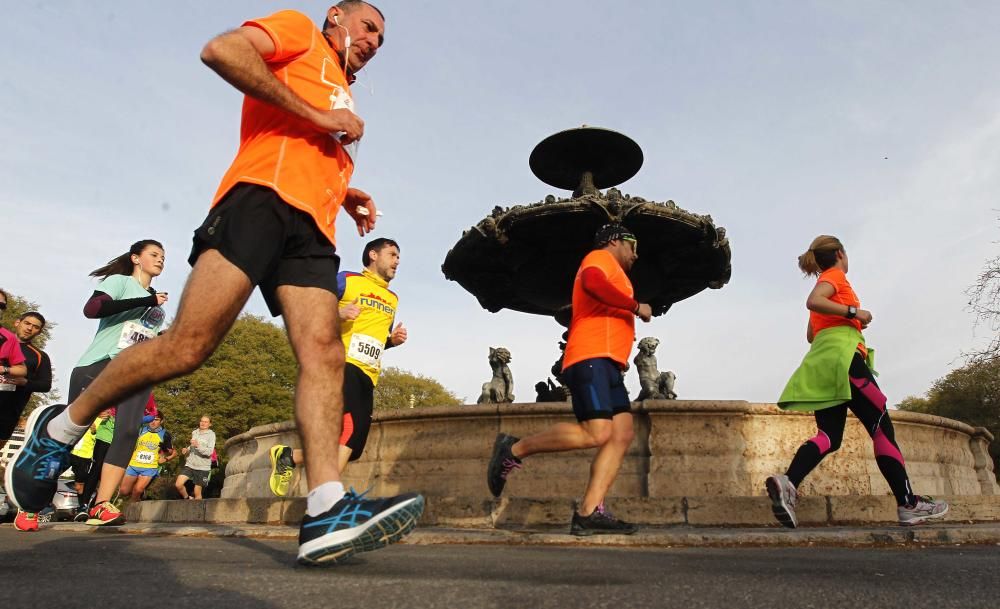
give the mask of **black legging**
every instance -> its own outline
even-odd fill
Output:
[[[135,447],[147,403],[151,392],[151,388],[145,388],[131,395],[117,405],[114,435],[105,460],[109,464],[123,468],[127,466]],[[69,403],[73,402],[112,360],[108,358],[88,365],[75,368],[71,371],[69,394]]]
[[[110,443],[99,440],[95,442],[90,470],[82,492],[79,498],[81,509],[89,509],[99,484],[101,475],[101,471]]]
[[[894,437],[894,431],[888,412],[885,398],[878,386],[872,373],[859,353],[855,353],[850,366],[851,400],[837,406],[819,410],[814,413],[819,433],[805,442],[798,450],[785,474],[796,487],[815,468],[826,455],[835,451],[841,446],[848,408],[859,419],[873,440],[876,463],[889,485],[899,505],[913,505],[915,498],[911,489],[903,458]]]

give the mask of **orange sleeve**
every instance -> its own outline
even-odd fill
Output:
[[[271,39],[275,47],[275,51],[273,55],[264,58],[267,63],[280,63],[292,60],[310,49],[313,41],[313,32],[317,27],[310,18],[300,12],[291,10],[282,10],[270,16],[245,22],[243,26],[256,27],[264,31]]]

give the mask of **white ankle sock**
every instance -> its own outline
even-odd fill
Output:
[[[307,515],[315,517],[330,509],[335,503],[345,496],[345,491],[342,482],[334,481],[322,484],[310,491],[307,496]]]
[[[47,427],[47,431],[51,438],[59,442],[66,444],[75,444],[78,440],[89,429],[89,424],[81,425],[77,425],[70,419],[68,406],[64,411],[50,421]]]

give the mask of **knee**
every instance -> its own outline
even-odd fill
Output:
[[[612,437],[612,429],[610,424],[605,426],[601,426],[589,429],[587,434],[588,442],[587,448],[599,447],[605,445]]]
[[[617,430],[612,439],[616,443],[621,445],[628,446],[632,443],[635,437],[635,432],[633,426],[629,426],[625,428]]]
[[[180,375],[192,373],[213,353],[215,345],[207,335],[196,336],[181,332],[167,332],[162,337],[165,351],[169,354],[164,360],[170,368],[171,373]]]
[[[307,344],[297,346],[296,351],[300,368],[305,371],[315,370],[325,373],[332,368],[343,367],[346,360],[344,345],[339,336],[332,335],[330,336],[312,337]]]

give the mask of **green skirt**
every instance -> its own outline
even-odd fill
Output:
[[[809,351],[786,385],[777,403],[780,408],[787,410],[810,412],[843,404],[851,399],[851,384],[849,378],[850,365],[859,344],[866,344],[862,333],[852,326],[834,326],[820,331],[814,338]],[[867,347],[868,355],[866,363],[874,372],[874,349]]]

